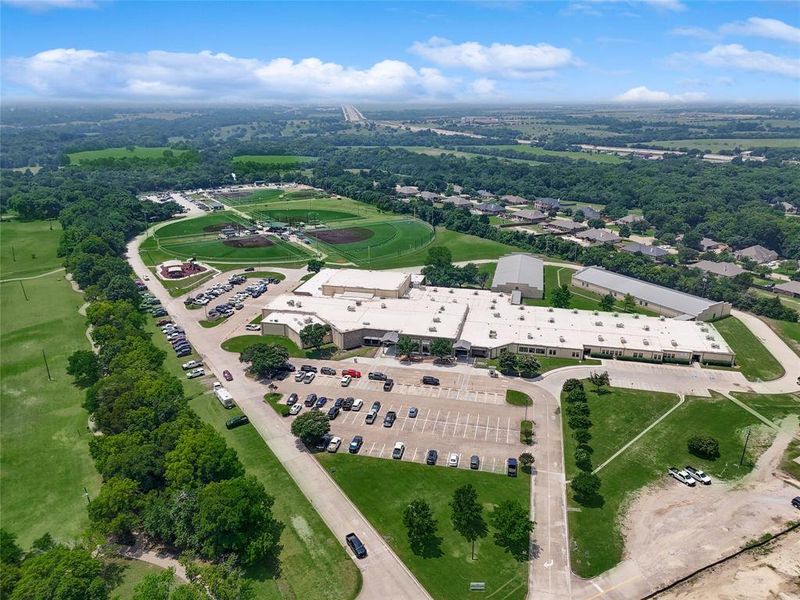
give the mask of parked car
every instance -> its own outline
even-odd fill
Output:
[[[402,442],[397,442],[394,447],[392,454],[392,458],[398,460],[402,458],[404,451],[405,447]]]
[[[690,476],[688,472],[683,470],[679,470],[674,467],[670,467],[667,473],[680,482],[690,487],[694,487],[696,483],[694,479]]]
[[[187,370],[196,368],[202,366],[202,362],[201,362],[197,360],[192,360],[190,361],[182,364],[182,369]]]
[[[305,372],[303,371],[297,371],[294,378],[296,382],[302,382],[305,377]]]
[[[335,400],[334,404],[337,408],[341,408],[343,406],[344,402],[344,398],[340,397]]]
[[[225,424],[227,429],[233,429],[244,425],[249,423],[249,418],[245,415],[241,415],[227,420]]]
[[[701,470],[696,469],[691,466],[686,466],[685,469],[694,480],[698,483],[705,485],[710,485],[712,482],[711,478],[704,472]]]
[[[176,357],[180,358],[188,356],[192,353],[190,349],[185,349],[176,352]]]
[[[324,434],[316,444],[314,448],[317,450],[322,451],[326,450],[329,444],[333,437],[331,434]]]
[[[355,399],[352,406],[352,411],[360,411],[363,405],[363,400],[361,399]]]
[[[328,411],[327,415],[330,421],[335,420],[338,415],[340,411],[340,408],[336,406],[332,406]]]
[[[438,453],[436,449],[431,449],[427,451],[426,460],[426,465],[435,465],[438,459]]]
[[[354,398],[350,397],[349,397],[344,400],[344,401],[341,408],[345,411],[349,411],[351,410],[354,403]]]
[[[330,441],[327,447],[327,451],[331,453],[336,453],[341,445],[341,438],[335,435]]]
[[[357,435],[353,437],[348,449],[349,453],[354,454],[358,453],[363,444],[363,436]]]
[[[373,424],[376,418],[378,413],[373,409],[374,410],[370,410],[366,416],[365,421],[366,424]]]
[[[296,393],[292,393],[287,397],[286,401],[286,405],[291,406],[298,402],[298,396]]]
[[[411,418],[416,418],[418,414],[418,409],[415,407],[411,407],[408,412],[408,417]]]
[[[800,509],[800,496],[797,496],[792,499],[791,503],[793,507]]]
[[[201,368],[200,369],[196,369],[191,371],[187,373],[187,377],[188,379],[192,379],[204,376],[205,375],[205,371]]]
[[[451,467],[458,467],[459,461],[459,454],[455,453],[450,453],[449,457],[448,458],[448,466]]]
[[[478,455],[472,455],[470,459],[470,469],[474,470],[478,470],[480,466],[480,459]]]
[[[310,393],[306,398],[304,402],[304,403],[306,407],[310,407],[314,405],[315,404],[317,400],[317,395],[314,393]]]
[[[426,385],[431,385],[438,386],[440,383],[439,379],[435,377],[429,376],[424,376],[422,379],[422,383]]]
[[[304,374],[306,375],[305,376],[302,381],[306,384],[308,384],[312,383],[315,378],[316,373],[312,372],[308,372]]]
[[[361,376],[361,372],[354,369],[347,369],[342,371],[342,375],[350,376],[352,378],[360,378]]]
[[[384,382],[383,386],[383,390],[388,392],[392,390],[394,383],[393,379],[388,379]]]
[[[317,367],[310,365],[303,365],[300,367],[300,371],[305,372],[317,372]]]
[[[375,401],[372,405],[371,410],[375,411],[376,413],[380,411],[381,405],[380,401]]]
[[[257,331],[261,330],[261,327],[257,324],[247,324],[244,328],[248,331]]]
[[[224,370],[223,373],[223,377],[224,377],[226,381],[232,381],[233,379],[233,377],[229,370]]]
[[[327,402],[327,398],[323,396],[317,399],[315,405],[316,407],[321,409]]]
[[[353,552],[357,558],[364,558],[368,555],[365,547],[355,533],[350,533],[346,535],[346,542]]]
[[[396,420],[396,413],[393,411],[388,411],[384,417],[383,426],[387,428],[391,428]]]
[[[377,380],[384,381],[388,378],[387,377],[384,373],[380,372],[370,372],[368,375],[368,379],[373,380]]]
[[[300,404],[299,402],[294,404],[290,407],[289,414],[291,415],[295,415],[299,414],[302,408],[301,402]]]
[[[507,475],[510,477],[517,477],[518,463],[516,458],[509,458],[507,461]]]
[[[334,368],[328,367],[322,367],[320,370],[321,373],[327,375],[336,375],[336,371]]]
[[[342,377],[340,381],[340,385],[343,387],[348,387],[352,379],[350,375],[346,375]]]

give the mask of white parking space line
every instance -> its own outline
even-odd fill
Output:
[[[413,422],[411,432],[414,432],[416,427],[417,422],[421,419],[421,415],[419,413],[417,417],[418,418],[413,419]],[[429,414],[430,410],[428,410],[428,412]]]
[[[484,441],[486,441],[488,440],[489,428],[490,430],[489,421],[490,417],[488,415],[487,418],[486,427]]]
[[[510,442],[509,437],[510,439],[510,418],[508,418],[507,423],[507,430],[506,443],[509,444]]]
[[[385,449],[386,444],[384,443],[380,451],[378,456],[381,457],[383,456],[383,453]]]
[[[464,432],[462,436],[462,438],[465,438],[469,427],[469,422],[470,416],[471,415],[467,414],[466,421],[464,427]]]
[[[411,460],[413,461],[411,462],[415,462],[416,460],[416,459],[418,448],[416,447],[415,446],[413,456]]]
[[[493,457],[492,466],[492,472],[495,472],[496,457]]]
[[[474,434],[473,439],[477,439],[477,435],[479,430],[480,418],[480,417],[478,414],[476,417],[475,430]]]
[[[497,417],[496,432],[496,437],[495,442],[499,441],[500,425],[500,417]]]
[[[368,452],[369,455],[372,455],[373,451],[375,447],[375,442],[373,442],[371,448],[370,446],[370,450]]]

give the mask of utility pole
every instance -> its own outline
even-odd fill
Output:
[[[741,456],[739,465],[742,466],[747,446],[751,432],[751,428],[748,428]]]
[[[16,262],[15,251],[15,249],[13,245],[11,246],[12,256],[12,262]]]
[[[24,296],[26,301],[29,301],[26,291],[23,284],[22,280],[19,281],[19,282]]]
[[[47,372],[49,381],[52,381],[52,377],[51,374],[47,360],[45,351],[46,350],[42,349],[42,353],[44,362]]]

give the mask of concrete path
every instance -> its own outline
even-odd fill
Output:
[[[44,273],[32,276],[13,278],[5,279],[0,281],[0,283],[5,283],[19,281],[23,281],[41,278],[61,272],[66,268],[62,267],[57,269]]]

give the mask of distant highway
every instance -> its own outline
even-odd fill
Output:
[[[366,122],[367,120],[359,110],[355,106],[351,105],[342,105],[342,109],[345,121],[348,122],[358,123],[359,122]]]

